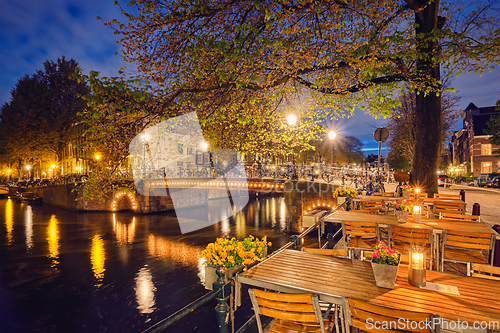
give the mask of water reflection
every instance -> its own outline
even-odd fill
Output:
[[[280,214],[279,219],[280,229],[282,230],[286,230],[286,209],[285,200],[283,199],[281,200],[280,209]]]
[[[96,280],[94,286],[98,289],[102,285],[102,281],[104,277],[105,267],[104,268],[105,258],[105,253],[103,240],[99,234],[95,234],[92,239],[91,252],[91,262],[95,280]]]
[[[147,266],[140,269],[135,279],[136,284],[135,289],[136,297],[138,306],[137,307],[141,313],[152,313],[155,309],[155,294],[156,288],[153,283],[152,279],[152,275]]]
[[[241,211],[236,214],[235,218],[236,236],[237,239],[242,239],[247,236],[246,235],[246,217],[244,212],[242,211]],[[250,206],[249,208],[253,207],[254,206]]]
[[[129,244],[133,244],[135,235],[136,225],[136,217],[134,216],[131,223],[127,224],[119,222],[116,217],[116,214],[113,214],[113,230],[116,236],[117,244],[121,246]]]
[[[9,198],[6,203],[5,212],[5,216],[6,232],[6,244],[9,245],[12,243],[12,234],[14,221],[13,218],[13,201]]]
[[[228,237],[228,236],[231,231],[230,223],[229,219],[228,219],[226,214],[223,214],[222,217],[221,224],[222,228],[221,228],[223,235],[223,237]]]
[[[26,247],[29,252],[33,247],[33,214],[32,207],[29,205],[24,208],[26,208],[25,213],[25,229]]]
[[[56,267],[59,263],[58,259],[59,257],[59,238],[58,221],[54,215],[52,215],[49,221],[47,228],[47,239],[49,247],[49,253],[48,257],[52,259],[51,267]]]
[[[158,258],[164,260],[171,260],[186,266],[197,267],[199,260],[199,255],[201,251],[200,247],[193,246],[182,242],[171,240],[161,236],[155,236],[154,234],[150,234],[148,238],[148,250],[149,256]]]

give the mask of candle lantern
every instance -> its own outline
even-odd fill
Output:
[[[421,210],[422,207],[416,203],[413,208],[413,222],[418,223],[420,223],[422,219]]]
[[[414,229],[410,236],[410,243],[411,245],[409,255],[408,280],[409,284],[418,287],[425,287],[426,285],[425,255],[423,246],[424,242],[424,234],[422,230],[420,230],[422,233],[422,243],[416,243],[413,233]]]
[[[415,200],[418,200],[416,201],[420,200],[420,190],[421,189],[417,188],[415,190]]]

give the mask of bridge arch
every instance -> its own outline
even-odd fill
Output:
[[[112,211],[114,212],[126,210],[137,211],[138,206],[137,201],[134,194],[133,194],[129,192],[122,191],[114,194],[112,204]]]

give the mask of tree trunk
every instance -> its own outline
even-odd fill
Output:
[[[421,89],[416,96],[416,145],[412,168],[412,176],[411,183],[415,186],[422,188],[426,192],[432,195],[438,191],[437,180],[437,172],[441,155],[442,135],[442,122],[441,95],[433,91],[426,94]],[[418,59],[416,64],[418,79],[437,81],[440,80],[440,64],[437,60],[437,56],[439,51],[439,46],[437,40],[432,41],[427,39],[432,31],[438,28],[438,15],[439,1],[418,0],[419,7],[425,7],[424,9],[415,13],[416,34],[423,33],[425,36],[417,40],[417,49]],[[436,83],[434,87],[440,91],[440,84]]]

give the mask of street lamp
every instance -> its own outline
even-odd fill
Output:
[[[330,131],[328,135],[328,136],[331,141],[331,164],[333,167],[333,163],[334,147],[333,142],[336,136],[336,133],[334,131]]]
[[[30,178],[30,171],[31,167],[32,166],[28,165],[26,167],[28,174],[28,178]]]
[[[298,176],[296,170],[296,157],[294,152],[293,154],[293,163],[291,179],[293,180],[297,180],[298,178]],[[295,115],[291,114],[287,117],[288,124],[293,127],[296,123],[297,119]]]

